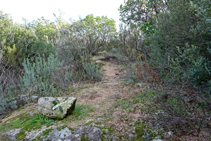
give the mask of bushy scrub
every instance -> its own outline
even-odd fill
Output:
[[[66,69],[69,67],[63,65],[63,62],[61,62],[55,57],[51,54],[46,60],[42,56],[36,57],[34,62],[30,62],[29,59],[25,59],[23,65],[25,73],[24,75],[20,77],[25,91],[29,91],[33,93],[45,94],[52,94],[56,92],[59,92],[65,89],[65,85],[70,84],[72,78],[72,74],[70,70]]]
[[[101,77],[102,75],[99,70],[97,65],[90,63],[87,63],[83,64],[83,66],[85,73],[85,77],[86,75],[89,79],[97,81],[101,80]]]
[[[17,108],[17,107],[13,100],[14,97],[11,90],[12,90],[11,87],[8,87],[8,95],[6,98],[5,96],[2,88],[0,88],[0,114],[6,113],[5,112],[5,110],[9,108],[9,109],[13,109],[12,110]]]
[[[45,56],[46,57],[47,57],[51,54],[55,54],[55,48],[50,44],[48,44],[43,41],[39,41],[35,42],[32,46],[30,50],[30,54],[32,54],[29,56],[36,57],[40,55],[38,54],[41,54]]]
[[[193,0],[189,1],[183,0],[176,0],[162,1],[164,0],[133,1],[127,0],[124,5],[120,5],[120,12],[123,22],[130,25],[137,24],[142,32],[143,41],[144,45],[141,46],[140,54],[143,54],[145,59],[136,62],[136,69],[135,73],[137,78],[141,81],[146,80],[151,83],[155,80],[156,83],[160,84],[161,88],[165,90],[161,94],[157,95],[156,101],[163,111],[164,112],[159,114],[159,122],[163,122],[163,125],[171,131],[190,134],[197,133],[198,136],[201,129],[209,127],[207,118],[210,119],[211,95],[210,96],[211,88],[211,56],[210,58],[211,38],[210,30],[211,24],[210,14],[211,12],[211,5],[210,0]],[[122,45],[127,48],[131,48],[131,44],[127,44],[130,33],[122,32],[120,37],[122,38]],[[133,40],[134,43],[138,44],[140,43]],[[140,8],[130,8],[138,6]],[[139,42],[142,38],[138,38]],[[147,63],[143,62],[147,59]],[[153,75],[155,71],[155,78]]]
[[[211,79],[210,80],[211,74],[211,61],[200,53],[200,49],[196,46],[192,45],[185,45],[187,46],[183,48],[179,48],[178,46],[178,52],[179,54],[177,58],[171,60],[171,61],[170,65],[172,70],[176,72],[173,73],[176,73],[180,75],[179,78],[185,80],[190,80],[194,86],[208,86],[208,83]],[[178,71],[178,68],[180,68],[180,71]],[[209,50],[206,51],[209,52]]]
[[[17,79],[12,77],[16,76],[15,75],[15,71],[9,71],[8,68],[0,62],[0,114],[7,113],[7,112],[16,108],[17,108],[16,104],[19,102],[17,100],[15,103],[14,98],[16,96],[18,96],[18,92],[19,88],[17,84],[19,84],[20,81]],[[7,111],[4,110],[8,109],[7,110]]]

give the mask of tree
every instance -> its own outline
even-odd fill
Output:
[[[57,32],[56,30],[56,26],[55,23],[51,22],[43,17],[42,17],[40,18],[39,18],[35,21],[34,21],[28,25],[28,26],[33,28],[35,31],[36,36],[40,39],[38,40],[41,40],[47,43],[47,44],[52,43],[53,43],[53,41]]]
[[[153,20],[157,17],[160,12],[162,12],[166,11],[167,4],[167,0],[128,0],[123,4],[125,5],[120,5],[119,11],[120,11],[121,20],[125,23],[129,24],[132,23],[139,23],[143,24],[149,22]]]
[[[80,21],[77,22],[80,23],[81,23],[83,27],[83,31],[79,31],[81,35],[81,36],[85,37],[86,50],[90,53],[92,54],[96,54],[98,52],[99,48],[103,46],[110,41],[110,38],[116,34],[115,22],[113,19],[109,19],[109,18],[105,16],[99,17],[101,16],[94,17],[94,15],[87,15],[85,18]]]
[[[0,47],[3,53],[3,63],[7,63],[10,66],[21,66],[22,62],[25,57],[29,57],[30,53],[29,51],[32,45],[32,44],[36,42],[38,38],[37,38],[33,29],[24,25],[22,25],[14,23],[13,22],[11,18],[9,18],[9,15],[5,14],[4,15],[2,11],[0,14],[0,29],[1,27],[0,34],[0,40],[1,44]]]

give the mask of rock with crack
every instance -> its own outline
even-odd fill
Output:
[[[56,97],[58,98],[50,97],[40,97],[38,101],[38,109],[39,113],[44,115],[50,118],[58,119],[62,119],[66,117],[66,116],[71,114],[75,108],[76,101],[77,99],[73,97]]]

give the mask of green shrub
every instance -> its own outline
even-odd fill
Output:
[[[25,59],[23,64],[25,72],[24,76],[20,76],[22,84],[23,82],[24,91],[29,90],[32,92],[42,94],[48,94],[53,92],[53,93],[57,92],[61,92],[63,88],[63,86],[71,82],[72,74],[67,68],[67,66],[64,66],[62,61],[61,63],[55,56],[51,54],[46,60],[43,58],[39,56],[35,58],[35,62],[32,63],[28,60],[30,59]]]
[[[85,63],[84,65],[83,63],[83,67],[85,71],[85,77],[86,75],[89,79],[97,81],[101,80],[101,76],[102,76],[99,70],[97,65],[89,63]]]
[[[0,108],[0,113],[4,112],[7,106],[6,98],[5,98],[3,94],[3,90],[1,88],[0,90],[0,94],[1,92],[0,99],[0,103],[1,101]]]
[[[30,54],[33,56],[39,56],[39,54],[41,54],[45,56],[46,57],[47,57],[51,54],[55,54],[55,49],[51,44],[47,44],[43,41],[37,41],[37,42],[33,44],[30,50]]]
[[[17,108],[17,104],[16,106],[17,103],[15,103],[15,95],[18,93],[14,92],[14,88],[15,89],[19,88],[14,84],[11,84],[7,86],[7,90],[5,92],[0,86],[0,114],[2,113],[6,113],[8,112],[4,110],[8,109],[13,110]],[[16,102],[18,102],[17,100]]]
[[[211,61],[200,53],[200,51],[199,47],[192,45],[193,46],[187,45],[185,46],[187,47],[181,48],[178,47],[178,52],[179,54],[177,58],[173,59],[172,60],[170,64],[171,68],[174,72],[175,73],[179,73],[179,78],[182,79],[190,80],[194,86],[207,86],[209,81],[211,80]],[[179,67],[180,71],[178,69]]]

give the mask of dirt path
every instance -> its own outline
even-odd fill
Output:
[[[126,95],[127,95],[127,89],[122,86],[121,85],[122,81],[120,80],[118,75],[115,74],[119,73],[119,66],[114,64],[115,63],[107,62],[101,62],[105,64],[102,69],[104,70],[104,76],[101,82],[95,84],[88,88],[84,89],[78,93],[74,95],[78,99],[77,103],[80,104],[87,104],[91,105],[96,108],[95,116],[103,116],[104,113],[105,115],[105,111],[108,111],[113,103],[116,99],[117,98],[121,98]]]
[[[117,100],[128,100],[132,94],[136,93],[141,90],[138,88],[131,87],[130,85],[123,85],[124,81],[123,82],[120,78],[120,74],[121,66],[116,64],[115,62],[109,61],[103,62],[105,65],[103,66],[104,74],[103,80],[100,82],[95,84],[88,88],[86,88],[79,92],[76,92],[73,96],[77,97],[77,104],[86,104],[90,105],[95,108],[95,112],[93,113],[88,117],[83,120],[81,120],[79,124],[83,124],[87,122],[87,121],[94,120],[100,117],[104,119],[106,122],[104,123],[108,125],[117,132],[120,132],[125,135],[129,134],[133,129],[134,131],[133,127],[130,127],[128,122],[133,123],[138,120],[138,118],[146,116],[140,111],[142,110],[135,110],[132,114],[131,112],[129,113],[117,107],[114,107],[114,102],[115,104]],[[74,123],[70,123],[70,127],[74,128],[79,125],[77,125]],[[128,117],[125,119],[121,118],[123,117]],[[134,105],[127,105],[132,107]]]

